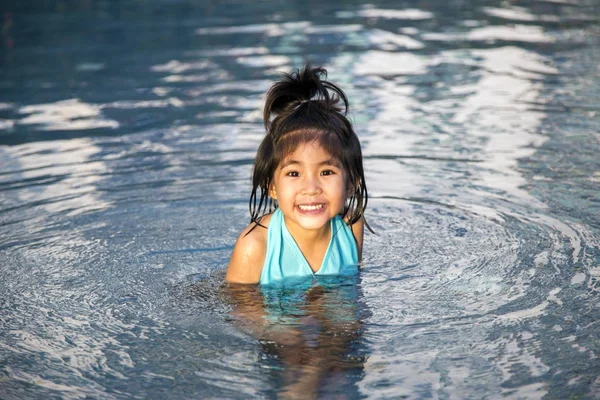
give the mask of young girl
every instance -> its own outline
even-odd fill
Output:
[[[253,174],[253,187],[249,202],[251,222],[242,232],[236,241],[225,278],[227,282],[268,285],[323,275],[352,275],[357,273],[363,243],[364,215],[368,197],[365,183],[360,143],[346,115],[348,108],[348,99],[339,87],[323,79],[327,75],[326,69],[308,67],[286,74],[268,90],[264,111],[266,134],[257,151]]]

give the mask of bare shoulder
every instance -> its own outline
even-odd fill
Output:
[[[261,219],[260,226],[253,222],[249,225],[241,232],[236,241],[229,263],[225,279],[227,282],[234,283],[255,284],[259,282],[260,277],[266,254],[267,242],[267,229],[270,218],[270,214]]]

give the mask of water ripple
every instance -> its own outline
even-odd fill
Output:
[[[151,0],[145,6],[80,2],[90,9],[62,12],[37,6],[2,27],[3,40],[15,34],[14,48],[2,48],[0,124],[0,389],[7,397],[116,398],[159,396],[167,391],[171,397],[276,397],[281,394],[283,372],[299,373],[301,368],[280,362],[272,340],[259,339],[239,321],[221,285],[233,242],[248,220],[249,181],[255,150],[264,133],[261,111],[264,93],[278,74],[307,60],[327,67],[331,80],[343,86],[351,100],[351,117],[362,142],[370,199],[366,218],[377,234],[365,235],[365,258],[352,302],[330,304],[337,312],[350,305],[360,310],[342,331],[332,331],[329,339],[348,335],[354,338],[336,365],[353,367],[323,381],[322,396],[431,398],[452,397],[594,398],[600,391],[597,333],[600,279],[598,95],[597,7],[591,0],[549,0],[504,4],[492,1],[465,7],[455,2],[417,5],[295,4],[261,4],[176,2],[167,7]],[[305,311],[293,327],[306,330],[311,349],[319,348],[314,335],[315,317]]]

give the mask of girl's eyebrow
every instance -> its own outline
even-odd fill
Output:
[[[291,165],[300,164],[300,162],[292,159],[286,159],[281,163],[279,168],[284,168]]]
[[[340,167],[340,163],[333,157],[330,158],[325,160],[318,163],[319,166],[327,165],[330,166]],[[301,162],[297,160],[291,159],[287,159],[281,163],[280,168],[284,168],[291,165],[297,165],[301,164]]]
[[[332,157],[319,163],[319,165],[327,165],[331,166],[340,167],[340,164],[336,158]]]

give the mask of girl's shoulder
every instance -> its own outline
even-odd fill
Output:
[[[268,226],[272,215],[265,215],[257,222],[252,222],[241,232],[236,241],[226,274],[226,281],[238,283],[258,283],[266,255]]]
[[[266,243],[269,224],[273,214],[266,214],[261,217],[255,222],[251,222],[240,234],[238,238],[238,242],[242,238],[249,237],[251,241],[257,241]]]

